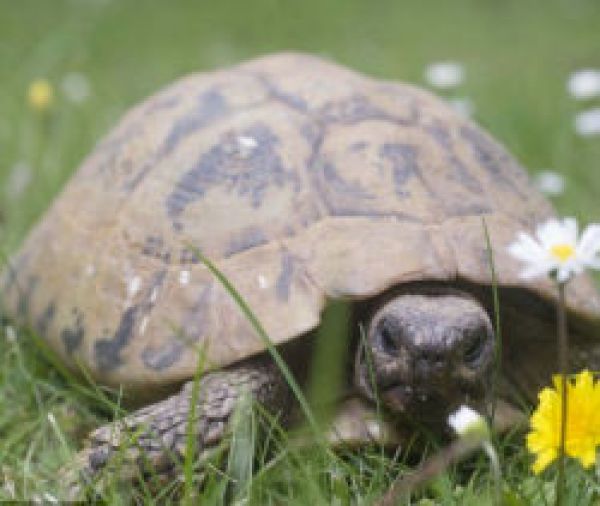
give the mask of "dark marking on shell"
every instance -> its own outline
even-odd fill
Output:
[[[183,320],[182,331],[177,335],[173,336],[174,339],[190,343],[196,341],[204,335],[205,329],[210,328],[209,321],[210,320],[211,306],[214,302],[214,284],[208,284],[202,288],[197,300],[186,314]]]
[[[141,357],[144,364],[152,369],[159,370],[163,369],[172,365],[180,359],[183,352],[184,345],[187,340],[185,335],[179,333],[169,339],[164,345],[156,346],[149,345],[142,350]],[[147,313],[153,308],[156,301],[152,296],[163,284],[167,274],[167,270],[165,269],[156,273],[151,281],[144,297],[144,302],[139,305],[136,319],[139,319],[143,314]]]
[[[133,336],[134,328],[139,310],[138,306],[134,305],[126,309],[123,313],[117,329],[112,337],[97,340],[94,347],[95,359],[98,369],[107,372],[119,367],[123,362],[121,355],[122,350],[127,346]]]
[[[399,222],[422,223],[424,221],[417,216],[402,212],[394,211],[370,209],[366,208],[354,207],[350,205],[335,205],[330,211],[330,216],[351,218],[352,217],[360,217],[369,218],[373,221],[383,220],[387,221],[392,218]]]
[[[488,205],[474,203],[476,204],[461,203],[453,206],[448,212],[449,215],[454,216],[481,216],[483,215],[492,214],[492,210]]]
[[[383,145],[380,152],[381,156],[392,162],[392,172],[396,194],[401,198],[410,197],[410,193],[404,189],[407,182],[413,177],[417,178],[431,198],[435,198],[436,194],[431,185],[426,179],[418,163],[418,148],[411,144],[392,143]],[[470,198],[465,199],[465,193],[457,192],[450,187],[439,188],[441,192],[436,198],[449,216],[465,216],[486,214],[492,211],[484,202],[471,203]],[[479,188],[479,192],[469,191],[470,195],[478,198],[483,189]]]
[[[439,145],[447,151],[451,150],[453,145],[451,135],[447,127],[439,121],[435,120],[430,124],[424,126],[424,129],[436,142]]]
[[[123,147],[130,142],[133,138],[141,136],[144,129],[142,122],[137,122],[128,125],[109,136],[106,140],[102,141],[95,150],[95,155],[99,157],[91,164],[84,164],[83,167],[86,172],[93,174],[102,174],[108,172],[107,176],[110,178],[110,184],[114,184],[116,177],[115,175],[119,173],[123,166],[130,169],[131,160],[127,159],[120,161],[120,157],[123,151]]]
[[[395,193],[401,198],[409,197],[410,193],[404,187],[410,179],[417,177],[425,187],[425,189],[431,191],[424,179],[422,175],[417,161],[418,155],[418,151],[417,147],[411,144],[395,143],[387,143],[380,147],[379,155],[384,158],[390,161],[392,165],[392,174]]]
[[[281,270],[276,282],[275,286],[277,298],[282,302],[288,302],[294,274],[294,259],[288,250],[284,250],[281,256]]]
[[[227,112],[228,108],[225,100],[219,92],[215,90],[210,90],[198,96],[198,102],[196,107],[179,118],[174,123],[166,137],[165,140],[151,160],[147,161],[135,175],[125,183],[123,189],[128,192],[133,191],[150,171],[154,168],[160,159],[170,154],[184,138],[196,131],[207,126],[219,117]]]
[[[296,95],[290,94],[285,93],[275,88],[272,92],[271,97],[272,97],[288,106],[293,109],[302,112],[308,112],[308,106],[306,102],[300,97]]]
[[[192,133],[206,126],[219,117],[226,113],[228,109],[226,101],[222,95],[216,89],[212,89],[205,92],[198,97],[198,101],[196,107],[176,120],[165,140],[160,150],[159,156],[164,156],[172,152],[183,139]]]
[[[303,230],[323,218],[324,214],[322,211],[318,202],[311,200],[310,207],[305,208],[302,213],[298,213],[295,217],[298,221],[294,226],[286,226],[284,234],[288,237],[295,236],[299,230]]]
[[[48,328],[55,316],[56,312],[56,304],[53,300],[47,304],[47,305],[41,315],[37,318],[35,326],[40,335],[45,336]]]
[[[369,144],[365,141],[360,141],[358,142],[354,142],[354,143],[350,145],[348,149],[352,152],[357,152],[365,150],[368,146]]]
[[[313,187],[329,215],[339,217],[350,217],[361,216],[376,219],[388,219],[392,217],[399,221],[405,221],[418,223],[423,222],[419,218],[406,213],[376,209],[377,203],[377,197],[364,189],[360,184],[344,180],[332,164],[322,157],[321,150],[326,131],[322,128],[311,130],[307,128],[306,131],[311,133],[311,152],[306,163]],[[316,213],[313,222],[321,217],[320,213]]]
[[[165,245],[164,240],[161,236],[147,236],[142,247],[142,255],[154,258],[161,261],[166,264],[170,263],[172,254],[169,248]]]
[[[376,198],[358,183],[353,181],[348,181],[341,176],[333,163],[322,157],[318,157],[309,168],[313,186],[321,198],[323,204],[329,215],[334,216],[346,216],[349,212],[353,215],[361,215],[366,214],[371,207],[376,204]]]
[[[224,256],[228,257],[241,252],[267,243],[268,239],[263,230],[257,227],[249,227],[236,233],[234,238],[230,242]]]
[[[440,200],[444,203],[445,212],[450,216],[467,216],[489,214],[493,211],[486,199],[484,188],[478,178],[474,176],[463,162],[457,155],[450,132],[446,126],[439,121],[435,122],[424,127],[425,131],[432,136],[438,145],[442,148],[446,163],[446,177],[449,184],[440,194]],[[458,183],[466,192],[456,191],[451,183]]]
[[[200,258],[197,252],[189,247],[183,247],[180,252],[179,257],[179,262],[181,265],[196,264],[200,263]]]
[[[333,101],[323,106],[319,113],[323,121],[327,123],[334,123],[353,124],[370,120],[377,120],[391,122],[399,125],[406,126],[414,123],[414,118],[402,118],[391,115],[386,111],[376,106],[369,101],[367,97],[357,94],[347,99],[338,101]]]
[[[407,89],[402,85],[395,84],[388,82],[375,84],[375,92],[384,94],[393,99],[393,101],[401,103],[408,108],[407,115],[403,117],[402,121],[406,124],[415,126],[421,121],[422,111],[424,107],[424,103],[421,97],[415,95],[413,91]]]
[[[324,125],[318,123],[308,122],[302,125],[300,132],[303,137],[308,143],[310,147],[310,152],[305,163],[306,169],[311,182],[311,186],[316,193],[321,197],[322,205],[324,205],[328,212],[332,212],[329,208],[329,201],[323,187],[322,178],[322,159],[321,150],[325,137],[326,130]],[[319,209],[315,208],[313,222],[318,220],[323,214]],[[305,222],[305,227],[309,224]]]
[[[139,123],[131,123],[121,128],[118,128],[114,131],[104,140],[100,142],[96,149],[101,152],[107,152],[111,154],[118,154],[123,146],[131,139],[136,136],[138,136],[143,129],[143,124]]]
[[[167,269],[162,269],[156,272],[155,272],[152,278],[148,284],[148,287],[144,293],[143,302],[141,309],[143,313],[148,312],[154,306],[155,302],[153,299],[154,295],[160,288],[164,282],[167,274]]]
[[[80,345],[84,339],[85,333],[83,319],[83,315],[80,310],[74,307],[73,312],[75,320],[73,326],[64,328],[61,333],[61,337],[66,351],[70,356]]]
[[[175,334],[167,338],[165,344],[157,346],[149,345],[145,347],[141,354],[142,361],[148,367],[155,370],[162,370],[172,366],[180,360],[186,347],[198,341],[204,335],[204,329],[209,328],[208,319],[210,316],[210,306],[212,294],[212,285],[208,284],[202,289],[197,300],[184,316],[180,326]]]
[[[30,302],[34,292],[39,282],[39,280],[37,276],[30,275],[27,279],[25,287],[18,286],[17,314],[20,318],[24,318],[28,316],[30,312]]]
[[[285,167],[277,151],[279,139],[267,125],[257,123],[242,131],[226,133],[215,146],[201,156],[197,163],[178,180],[173,191],[167,196],[165,204],[168,216],[173,219],[177,218],[190,203],[203,197],[207,191],[214,187],[223,187],[228,191],[249,199],[252,206],[258,208],[262,203],[267,190],[274,185],[280,188],[287,184],[291,185],[296,192],[300,190],[300,181],[294,171]],[[240,138],[252,139],[256,146],[246,149],[240,146]]]
[[[336,167],[332,162],[324,160],[319,166],[321,167],[326,185],[336,193],[340,193],[360,199],[374,199],[377,197],[366,190],[358,183],[354,181],[349,181],[343,178],[341,174],[337,171]]]
[[[148,105],[143,113],[147,116],[151,115],[158,111],[171,109],[181,103],[181,95],[179,94],[175,94],[163,97],[158,97],[152,100]]]
[[[137,304],[133,304],[124,311],[118,326],[112,337],[107,337],[102,339],[98,339],[95,344],[95,357],[98,368],[102,371],[110,371],[118,367],[123,363],[121,355],[122,350],[127,347],[134,335],[135,331],[135,326],[140,318],[152,310],[156,302],[155,295],[166,279],[167,269],[163,269],[156,272],[148,284],[141,299]]]
[[[314,151],[318,151],[324,139],[324,127],[317,123],[310,121],[302,124],[299,130],[302,137],[304,138]]]
[[[469,191],[479,195],[483,192],[483,187],[477,178],[473,176],[463,162],[457,156],[452,141],[451,135],[447,128],[440,123],[437,122],[424,128],[433,138],[444,151],[449,164],[453,171],[451,178],[458,182]]]
[[[1,292],[5,294],[14,287],[20,288],[17,280],[20,272],[22,272],[29,260],[29,254],[25,252],[20,254],[14,259],[9,260],[4,267],[3,276],[3,282]]]
[[[527,198],[521,189],[522,184],[527,180],[522,171],[502,148],[487,137],[484,133],[473,127],[467,126],[463,126],[460,130],[461,136],[468,144],[475,158],[490,175],[494,181],[508,188],[524,198]]]
[[[148,367],[154,370],[163,370],[173,365],[180,360],[185,347],[181,341],[173,340],[165,344],[157,347],[149,346],[142,351],[141,357],[144,364]]]
[[[309,107],[305,100],[300,96],[285,92],[278,87],[265,75],[261,73],[255,74],[255,75],[267,90],[270,98],[282,103],[288,107],[302,113],[308,112]]]

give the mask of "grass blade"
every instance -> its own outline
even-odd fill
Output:
[[[276,363],[299,403],[306,418],[318,441],[323,442],[322,434],[306,398],[287,365],[277,350],[261,323],[243,298],[222,272],[207,258],[200,253],[197,249],[192,247],[194,252],[202,263],[209,269],[235,301],[263,342],[268,351]]]
[[[497,274],[495,268],[494,258],[490,235],[485,218],[482,218],[482,224],[484,232],[486,244],[486,249],[491,278],[494,318],[494,328],[496,336],[495,365],[490,394],[491,398],[490,427],[493,427],[496,408],[497,387],[500,377],[502,365],[502,334],[500,312],[500,304],[498,288]]]

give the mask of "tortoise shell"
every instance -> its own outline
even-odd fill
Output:
[[[423,280],[464,281],[485,285],[491,280],[483,223],[484,217],[493,247],[497,277],[502,286],[521,286],[549,300],[554,297],[551,284],[544,280],[525,284],[518,276],[520,265],[506,254],[506,246],[520,230],[527,230],[554,214],[550,205],[531,185],[526,174],[508,154],[481,129],[430,94],[412,86],[372,79],[317,57],[287,53],[263,57],[231,68],[185,77],[133,108],[93,151],[33,231],[3,277],[4,303],[10,314],[33,327],[69,366],[84,365],[98,382],[140,390],[189,378],[195,372],[198,346],[203,347],[210,368],[223,366],[262,351],[264,346],[230,296],[197,257],[196,248],[217,264],[253,309],[275,343],[286,342],[317,327],[327,298],[369,299],[400,283]],[[570,285],[569,309],[586,319],[599,319],[600,303],[591,281],[583,276]]]

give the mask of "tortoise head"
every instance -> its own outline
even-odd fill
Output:
[[[444,424],[449,413],[461,404],[479,405],[485,400],[491,384],[495,347],[495,336],[488,314],[478,301],[468,294],[446,287],[418,288],[399,294],[376,309],[370,320],[364,346],[359,346],[355,366],[355,383],[362,394],[374,401],[377,395],[381,403],[391,413],[431,428],[439,427]]]

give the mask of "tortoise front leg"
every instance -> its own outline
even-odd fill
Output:
[[[188,429],[190,422],[192,392],[194,384],[190,380],[179,393],[163,401],[150,405],[132,413],[123,419],[96,429],[89,436],[89,446],[77,455],[74,470],[78,475],[70,486],[69,496],[75,498],[81,494],[86,482],[92,483],[97,475],[114,460],[120,481],[129,480],[146,472],[159,477],[173,477],[185,456]],[[208,373],[200,379],[193,428],[195,435],[195,458],[203,459],[213,453],[227,434],[230,419],[242,395],[250,395],[271,413],[289,413],[290,389],[275,364],[268,358],[262,357],[231,368]]]

